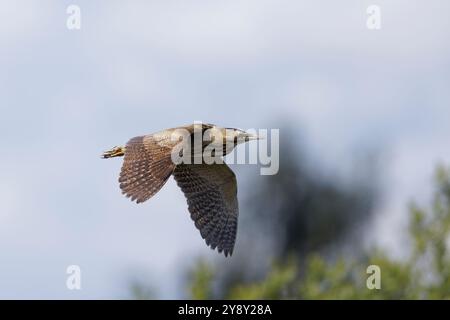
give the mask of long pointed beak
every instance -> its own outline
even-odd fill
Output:
[[[258,140],[265,139],[265,137],[255,134],[247,133],[245,135],[245,140],[247,141]]]

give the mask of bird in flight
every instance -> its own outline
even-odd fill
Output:
[[[132,138],[125,146],[119,146],[103,153],[102,158],[124,157],[119,179],[120,186],[122,193],[138,203],[142,203],[157,193],[172,175],[186,197],[190,215],[206,244],[226,256],[232,255],[236,237],[238,217],[237,183],[235,175],[231,169],[223,162],[222,157],[232,151],[238,144],[252,140],[260,139],[259,137],[239,129],[231,128],[224,128],[209,124],[195,124],[164,130],[156,133]]]

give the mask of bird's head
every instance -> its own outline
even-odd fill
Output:
[[[215,144],[219,144],[226,145],[233,148],[239,144],[247,142],[253,140],[257,140],[262,138],[257,135],[252,133],[250,133],[240,129],[234,128],[226,128],[217,126],[213,126],[208,129],[209,136],[209,140],[214,141]]]
[[[243,130],[235,128],[224,128],[225,133],[224,136],[227,143],[236,145],[241,143],[248,142],[248,141],[261,139],[261,137],[260,137],[256,134],[249,133]]]

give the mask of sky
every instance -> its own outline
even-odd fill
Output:
[[[153,285],[160,298],[179,298],[183,268],[199,257],[209,258],[217,254],[206,247],[189,217],[184,197],[172,180],[150,201],[138,206],[122,196],[117,182],[121,161],[99,159],[101,152],[113,146],[123,144],[130,138],[199,120],[228,127],[249,128],[280,128],[288,123],[302,134],[311,153],[319,165],[332,172],[351,172],[354,155],[369,150],[381,150],[382,172],[380,179],[383,192],[377,208],[378,214],[366,237],[368,245],[375,243],[387,247],[394,256],[405,255],[406,205],[412,198],[426,205],[431,193],[433,168],[439,163],[450,163],[448,143],[450,132],[450,2],[444,0],[324,1],[251,0],[177,1],[64,1],[0,0],[0,144],[0,298],[127,298],[129,278],[141,277]],[[70,264],[81,267],[82,290],[68,290],[66,269]],[[77,5],[81,11],[81,30],[69,30],[66,26],[68,5]],[[381,9],[381,30],[369,30],[367,8],[375,3]],[[249,187],[239,188],[239,199],[243,200]],[[238,166],[235,173],[245,179],[245,169]],[[295,139],[280,132],[280,138]]]

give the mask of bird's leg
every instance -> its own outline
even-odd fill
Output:
[[[109,150],[104,152],[102,155],[102,158],[106,159],[108,158],[124,156],[125,152],[125,147],[121,146],[116,146]]]

